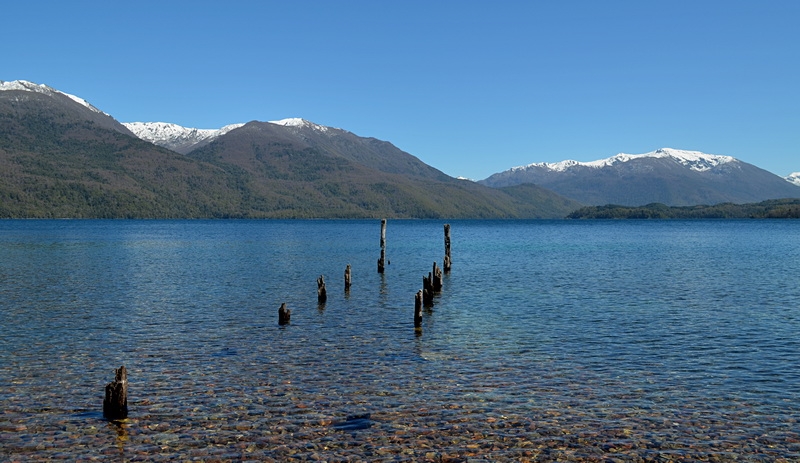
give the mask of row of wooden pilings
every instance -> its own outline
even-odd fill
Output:
[[[414,324],[416,330],[421,330],[423,305],[429,307],[433,305],[434,294],[440,293],[443,287],[443,273],[449,273],[451,268],[450,239],[450,224],[444,224],[444,235],[445,253],[443,261],[443,268],[439,268],[434,260],[432,271],[427,276],[423,276],[423,288],[415,294]],[[126,419],[128,414],[127,395],[128,384],[126,367],[122,366],[115,370],[115,379],[106,385],[103,406],[103,413],[106,418],[113,421]],[[381,226],[380,245],[381,249],[377,267],[379,273],[384,273],[386,265],[390,263],[386,258],[386,219],[381,219]],[[324,304],[327,300],[327,294],[324,276],[320,275],[317,279],[317,295],[319,304]],[[290,324],[291,312],[283,302],[278,310],[278,325]],[[344,288],[346,292],[350,290],[351,284],[351,267],[348,263],[344,273]]]
[[[423,276],[423,288],[416,293],[415,300],[414,322],[415,328],[421,328],[422,306],[433,306],[434,294],[440,293],[443,287],[443,273],[449,273],[451,269],[451,251],[450,224],[444,224],[444,236],[445,254],[443,260],[443,268],[439,267],[434,260],[432,270],[427,276]],[[377,262],[378,273],[384,274],[386,265],[391,263],[386,258],[386,219],[381,219],[380,256]],[[324,276],[320,275],[317,280],[317,294],[319,304],[325,304],[327,297]],[[290,323],[291,311],[286,308],[286,302],[280,306],[278,313],[280,326]],[[351,267],[348,263],[344,275],[344,285],[345,291],[349,291],[351,284]]]
[[[433,262],[432,270],[427,276],[423,276],[423,288],[416,293],[415,300],[414,325],[417,330],[421,329],[422,319],[422,310],[423,306],[432,306],[434,301],[434,295],[441,292],[443,287],[443,273],[449,273],[451,269],[450,240],[450,224],[444,224],[445,254],[443,261],[443,269],[438,266],[436,261]]]

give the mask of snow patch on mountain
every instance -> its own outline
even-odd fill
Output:
[[[784,178],[786,179],[786,180],[795,185],[800,186],[800,172],[795,172]]]
[[[641,154],[629,154],[621,153],[609,158],[588,162],[582,162],[571,160],[567,160],[555,163],[537,163],[511,168],[512,172],[534,168],[539,168],[559,172],[563,172],[569,169],[580,166],[592,168],[601,168],[638,159],[649,158],[668,158],[692,170],[700,172],[706,171],[720,165],[736,161],[736,159],[730,156],[707,154],[696,151],[679,150],[670,148],[663,148],[652,152]]]
[[[77,96],[62,92],[43,84],[37,84],[23,80],[18,80],[14,81],[0,81],[0,91],[26,91],[40,93],[50,96],[58,94],[65,96],[93,111],[100,114],[108,115],[90,104],[85,100]]]
[[[198,144],[210,142],[216,138],[244,125],[240,123],[227,125],[219,129],[204,129],[185,127],[177,124],[164,122],[131,122],[122,124],[140,138],[160,146],[179,152],[187,152]],[[289,118],[275,121],[268,122],[290,128],[296,131],[305,128],[309,128],[318,132],[325,133],[329,132],[330,128],[299,118]]]
[[[171,148],[178,146],[186,146],[215,138],[244,125],[245,124],[233,124],[227,125],[219,129],[201,129],[184,127],[174,123],[158,122],[131,122],[122,124],[140,138],[160,146]]]
[[[323,133],[327,132],[330,128],[325,126],[319,125],[301,118],[287,118],[282,120],[272,121],[267,121],[270,123],[290,127],[300,128],[307,127]]]

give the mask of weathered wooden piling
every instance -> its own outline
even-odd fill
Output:
[[[423,288],[422,292],[423,300],[424,304],[429,306],[433,304],[433,297],[434,293],[433,286],[433,278],[431,272],[429,272],[428,276],[423,276]]]
[[[351,266],[349,263],[346,267],[344,274],[344,288],[346,292],[350,290],[351,284]]]
[[[318,289],[317,293],[318,297],[318,302],[321,304],[325,303],[327,299],[326,287],[325,286],[324,276],[321,274],[317,280]]]
[[[285,325],[290,323],[291,310],[286,308],[286,304],[285,302],[281,304],[278,312],[279,318],[279,325]]]
[[[105,396],[103,404],[103,413],[104,417],[110,420],[121,420],[127,418],[128,413],[127,398],[127,369],[122,365],[120,368],[115,370],[115,380],[105,385]]]
[[[381,219],[381,235],[380,240],[381,252],[380,257],[378,260],[378,273],[384,273],[384,271],[386,260],[386,219]]]
[[[450,250],[451,252],[450,224],[444,224],[444,233],[445,255],[443,265],[444,272],[447,273],[451,270],[451,257]]]
[[[414,320],[414,324],[415,328],[421,328],[422,318],[423,294],[423,290],[419,290],[415,296],[415,305]]]
[[[441,292],[443,285],[443,278],[442,269],[438,267],[436,262],[434,260],[433,264],[432,277],[433,277],[432,282],[432,290],[435,292]]]

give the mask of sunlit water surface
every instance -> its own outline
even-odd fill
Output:
[[[379,221],[0,221],[0,461],[60,460],[163,461],[169,460],[352,461],[799,461],[800,453],[800,221],[451,221],[453,269],[418,331],[413,326],[414,296],[435,260],[441,265],[444,252],[443,221],[388,221],[386,274],[377,274],[380,228]],[[129,418],[120,424],[102,419],[103,388],[121,364],[129,371]],[[329,301],[318,306],[315,279],[325,275]],[[283,301],[293,312],[290,326],[278,326],[277,309]],[[342,277],[347,263],[352,265],[353,288],[345,294]]]

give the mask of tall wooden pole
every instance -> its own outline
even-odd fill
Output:
[[[423,295],[423,291],[421,290],[416,293],[415,298],[415,305],[414,322],[415,328],[420,329],[422,322],[422,315]]]
[[[378,261],[378,273],[384,273],[385,264],[386,260],[386,219],[381,219],[381,237],[380,239],[381,253],[380,257]]]
[[[445,273],[449,272],[451,268],[451,260],[450,247],[451,243],[450,232],[450,224],[445,224],[444,229],[445,255],[443,263],[443,269]]]

